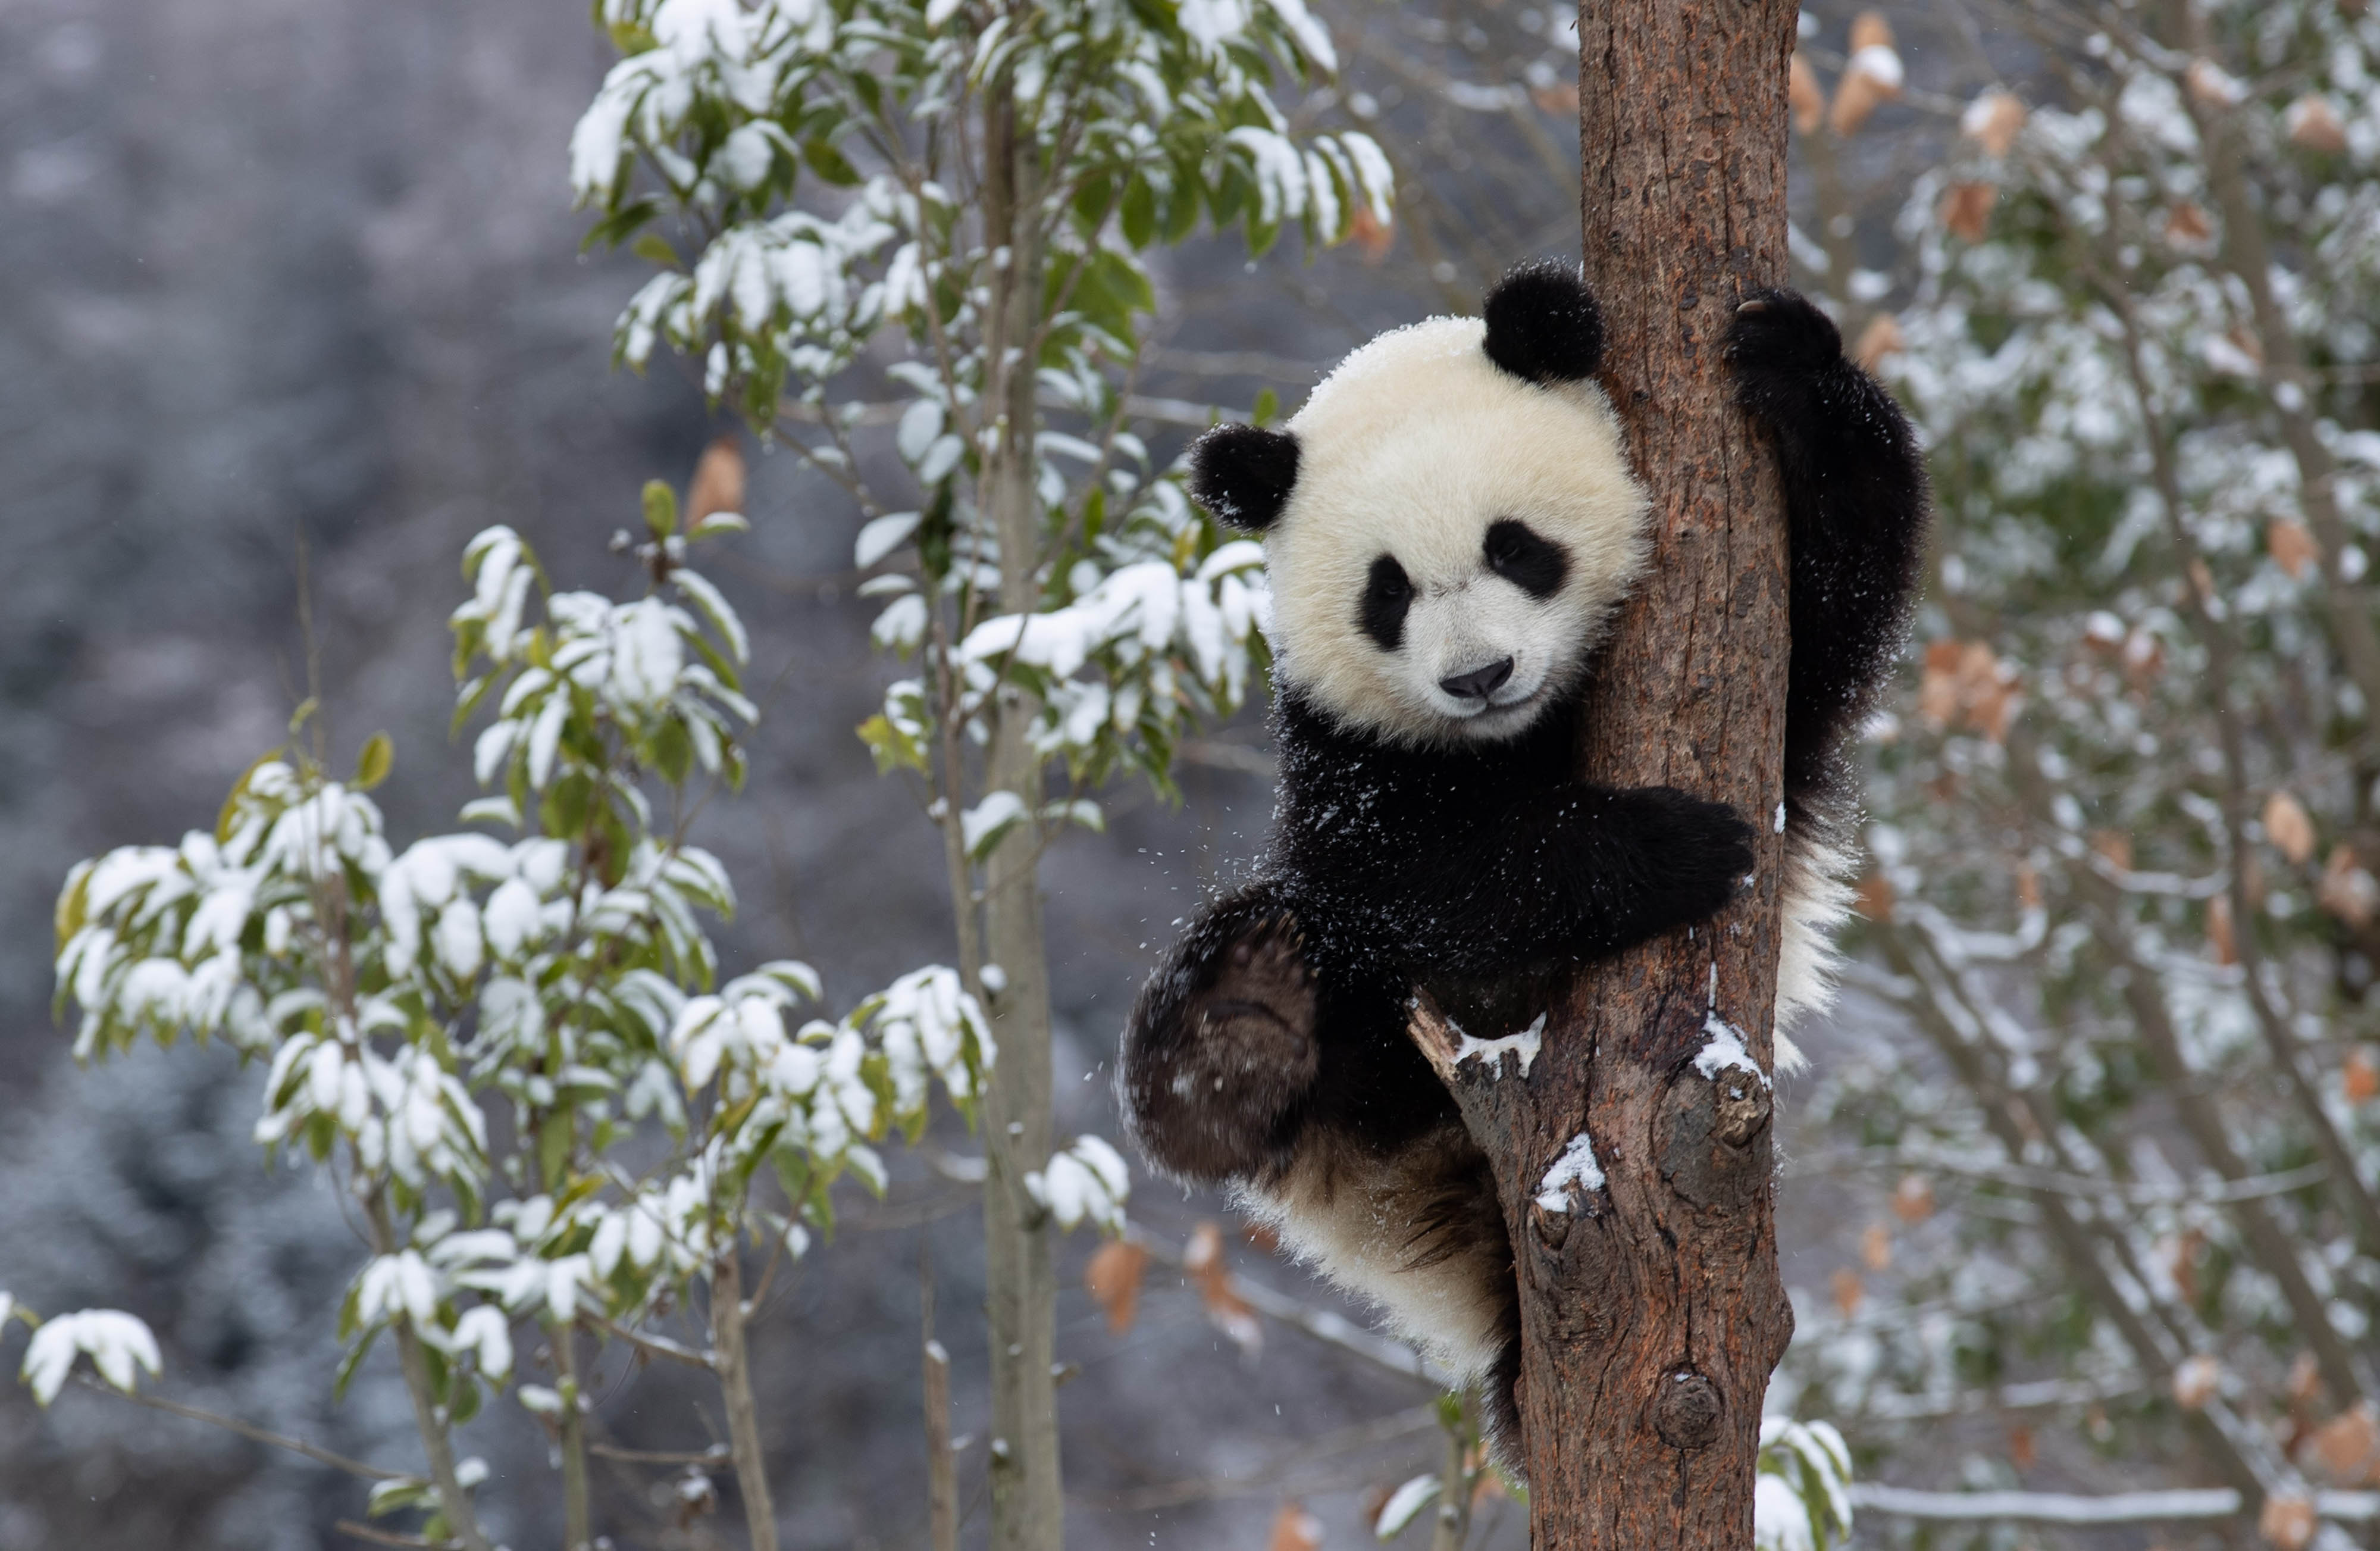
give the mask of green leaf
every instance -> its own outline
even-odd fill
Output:
[[[1259,390],[1253,406],[1251,419],[1254,425],[1263,427],[1275,419],[1279,412],[1279,397],[1274,389],[1268,386]]]
[[[88,885],[91,869],[88,864],[77,867],[56,906],[54,918],[55,936],[54,954],[62,953],[66,946],[82,928],[88,918]]]
[[[1160,238],[1168,247],[1185,241],[1196,228],[1200,204],[1196,182],[1184,180],[1177,173],[1174,188],[1164,205]]]
[[[1077,188],[1073,203],[1074,213],[1088,231],[1094,231],[1106,214],[1113,192],[1113,183],[1111,177],[1095,175],[1085,179]]]
[[[394,745],[389,734],[385,730],[377,732],[366,740],[359,753],[353,787],[358,791],[368,791],[376,788],[385,780],[393,765]]]
[[[1102,249],[1093,257],[1094,267],[1100,273],[1104,287],[1128,308],[1137,311],[1153,311],[1157,303],[1153,287],[1140,265],[1130,257],[1109,249]]]
[[[577,837],[584,832],[594,793],[593,779],[583,771],[572,771],[555,780],[540,810],[541,825],[548,836],[568,838]]]
[[[668,240],[656,232],[647,232],[638,237],[632,247],[632,251],[662,268],[675,270],[681,266],[678,255]]]
[[[824,138],[815,138],[802,142],[803,158],[820,177],[832,184],[842,187],[855,186],[862,180],[859,173],[836,147]]]
[[[629,202],[597,222],[581,241],[580,251],[585,252],[600,248],[610,250],[618,247],[655,216],[659,206],[656,198],[647,195]]]
[[[897,769],[911,769],[925,775],[928,765],[924,750],[917,740],[906,736],[883,714],[880,713],[861,724],[856,731],[870,752],[880,776]]]
[[[549,1190],[557,1188],[568,1164],[575,1137],[574,1118],[567,1109],[558,1109],[544,1117],[538,1129],[538,1149],[541,1175]]]
[[[346,1391],[370,1351],[379,1333],[377,1326],[364,1334],[361,1339],[350,1349],[338,1366],[334,1375],[332,1396],[334,1403],[343,1400]]]
[[[737,691],[741,690],[740,674],[732,661],[716,645],[701,635],[680,637],[692,645],[724,688]]]
[[[676,530],[678,519],[678,504],[675,493],[665,482],[652,479],[644,485],[642,493],[642,508],[646,525],[656,540],[665,540]]]
[[[217,844],[228,842],[235,824],[239,802],[246,793],[255,774],[263,764],[279,757],[285,751],[278,747],[258,756],[241,774],[234,783],[219,812],[215,833]]]
[[[689,774],[693,754],[691,742],[682,721],[674,716],[664,720],[651,739],[650,752],[653,767],[668,784],[674,787],[682,786]]]
[[[1135,249],[1148,247],[1156,232],[1157,210],[1155,192],[1146,177],[1136,173],[1126,186],[1119,212],[1122,231],[1126,242]]]
[[[401,1477],[374,1483],[368,1498],[367,1518],[377,1518],[427,1503],[431,1497],[433,1489],[431,1483],[419,1478]]]

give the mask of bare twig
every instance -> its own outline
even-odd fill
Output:
[[[1858,1509],[1922,1520],[1970,1522],[1997,1520],[2072,1524],[2106,1524],[2229,1519],[2245,1511],[2240,1494],[2228,1488],[2132,1492],[2099,1496],[2038,1492],[1935,1492],[1856,1483],[1851,1487],[1852,1500]],[[2312,1494],[2316,1512],[2325,1519],[2366,1521],[2380,1517],[2380,1493],[2322,1491]]]
[[[84,1373],[74,1376],[83,1387],[164,1413],[209,1424],[259,1443],[293,1452],[368,1481],[419,1480],[408,1472],[387,1470],[357,1460],[305,1441],[247,1423],[237,1418],[149,1394],[119,1390]]]
[[[598,1318],[594,1322],[606,1333],[653,1355],[710,1372],[716,1369],[714,1354],[698,1350],[664,1337],[637,1331],[606,1319]]]
[[[598,1457],[620,1462],[670,1466],[724,1464],[732,1459],[732,1450],[725,1444],[715,1444],[706,1450],[696,1452],[636,1450],[598,1442],[589,1445],[589,1452]]]

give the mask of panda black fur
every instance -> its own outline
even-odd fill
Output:
[[[1483,320],[1438,318],[1379,336],[1347,358],[1281,432],[1222,426],[1194,448],[1192,494],[1223,521],[1264,535],[1271,588],[1280,793],[1272,848],[1251,883],[1208,905],[1139,995],[1126,1034],[1118,1083],[1129,1126],[1152,1161],[1181,1179],[1221,1185],[1335,1281],[1379,1304],[1394,1328],[1482,1392],[1492,1433],[1510,1461],[1518,1322],[1512,1261],[1492,1177],[1443,1087],[1405,1035],[1406,1009],[1417,983],[1527,983],[1715,912],[1752,866],[1751,828],[1732,810],[1670,788],[1602,789],[1573,779],[1581,686],[1607,623],[1645,561],[1647,509],[1609,406],[1594,382],[1603,334],[1595,302],[1573,274],[1546,266],[1519,269],[1488,297]],[[1922,541],[1925,491],[1913,436],[1892,399],[1843,356],[1835,325],[1798,295],[1769,291],[1742,303],[1727,346],[1740,399],[1775,443],[1792,545],[1785,803],[1789,862],[1778,1029],[1826,999],[1828,937],[1846,904],[1836,830],[1849,803],[1841,751],[1900,643]]]

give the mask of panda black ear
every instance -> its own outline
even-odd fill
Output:
[[[1248,531],[1262,531],[1277,519],[1296,483],[1301,451],[1294,434],[1235,423],[1218,425],[1203,434],[1191,447],[1188,487],[1191,496],[1223,523]]]
[[[1517,266],[1490,290],[1483,304],[1486,354],[1496,366],[1525,381],[1542,385],[1586,380],[1597,371],[1605,338],[1599,308],[1574,269],[1548,262]]]

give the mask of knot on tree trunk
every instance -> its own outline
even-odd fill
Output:
[[[1651,1407],[1654,1428],[1665,1443],[1680,1450],[1698,1450],[1708,1447],[1719,1437],[1725,1404],[1717,1386],[1706,1376],[1690,1368],[1680,1368],[1662,1374]]]
[[[1671,1081],[1657,1122],[1656,1152],[1661,1174],[1679,1196],[1699,1207],[1730,1210],[1745,1205],[1767,1187],[1770,1173],[1773,1097],[1767,1081],[1755,1071],[1742,1066],[1724,1066],[1708,1075],[1687,1066]]]

